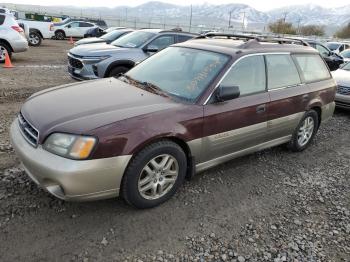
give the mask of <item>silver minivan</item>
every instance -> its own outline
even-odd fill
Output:
[[[22,28],[18,24],[14,18],[11,14],[0,13],[0,62],[4,62],[6,53],[11,57],[12,53],[23,52],[28,49],[28,42],[26,38],[25,34]]]

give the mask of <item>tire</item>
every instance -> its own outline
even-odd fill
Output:
[[[55,36],[57,40],[64,40],[66,37],[65,32],[60,30],[55,32]]]
[[[12,51],[10,47],[5,43],[0,41],[0,63],[4,63],[5,61],[5,53],[6,51],[11,59],[12,56]]]
[[[129,69],[129,68],[124,66],[118,66],[114,68],[109,72],[108,76],[111,77],[117,77],[121,74],[125,73],[130,70]]]
[[[289,149],[290,149],[295,152],[300,152],[306,149],[310,144],[314,138],[318,130],[319,124],[319,120],[318,113],[314,110],[310,110],[305,113],[294,132],[291,140],[288,145]]]
[[[187,161],[185,153],[179,145],[170,141],[165,140],[148,145],[136,155],[132,160],[124,174],[121,187],[121,195],[128,204],[134,207],[142,209],[155,207],[163,203],[172,197],[183,182],[185,178],[187,166]],[[151,163],[157,163],[155,165]]]
[[[29,35],[29,45],[32,46],[36,47],[41,45],[42,41],[42,39],[39,33],[37,32],[30,32]]]

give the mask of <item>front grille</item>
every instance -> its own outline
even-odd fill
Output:
[[[70,65],[74,68],[81,69],[83,68],[83,64],[80,60],[70,56],[68,56],[68,60]]]
[[[36,129],[26,120],[22,114],[23,113],[19,113],[18,118],[19,125],[21,132],[26,140],[32,145],[36,147],[38,144],[39,133],[37,129]]]
[[[346,95],[350,95],[350,87],[340,86],[338,86],[337,91],[338,94]]]

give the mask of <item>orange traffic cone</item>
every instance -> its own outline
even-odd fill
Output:
[[[9,55],[6,51],[5,54],[5,63],[3,67],[4,68],[14,68],[14,67],[11,62]]]
[[[74,41],[71,35],[69,42],[67,43],[72,44],[74,44]]]

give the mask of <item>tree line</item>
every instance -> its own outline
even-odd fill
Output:
[[[316,25],[307,25],[295,27],[292,23],[286,22],[285,19],[280,19],[276,21],[269,24],[269,30],[274,33],[279,34],[289,34],[294,35],[298,34],[306,36],[324,36],[325,34],[325,30],[324,26]],[[335,37],[342,38],[350,38],[350,23],[347,24],[347,25],[339,29],[334,35]]]
[[[269,24],[269,30],[274,33],[281,34],[290,34],[294,35],[299,34],[307,36],[315,35],[316,36],[324,36],[325,34],[325,30],[323,26],[315,25],[307,25],[295,27],[292,23],[287,22],[283,19],[280,19],[275,22]]]

